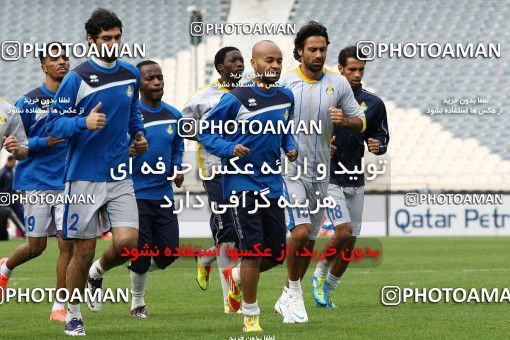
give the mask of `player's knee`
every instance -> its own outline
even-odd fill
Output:
[[[292,238],[299,242],[300,244],[303,243],[307,242],[310,238],[310,233],[311,233],[310,229],[310,225],[299,225],[294,228],[291,233]]]
[[[124,252],[126,248],[130,250],[138,247],[138,242],[137,238],[122,238],[124,239],[116,240],[114,242],[114,246],[116,253],[120,255],[123,251]]]
[[[353,228],[351,223],[345,223],[335,227],[335,236],[339,239],[340,239],[344,240],[352,237]]]
[[[28,251],[29,256],[32,258],[34,258],[39,256],[43,253],[46,248],[46,243],[36,243],[32,244],[29,244]]]

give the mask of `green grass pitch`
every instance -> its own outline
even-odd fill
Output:
[[[338,308],[330,310],[316,308],[311,293],[311,276],[315,263],[313,262],[303,282],[306,305],[310,321],[306,324],[283,325],[281,318],[273,313],[273,306],[281,291],[286,272],[282,266],[262,274],[260,279],[258,299],[261,310],[261,324],[265,335],[278,339],[405,338],[508,338],[510,331],[510,303],[408,303],[393,307],[383,306],[381,302],[381,288],[386,285],[423,288],[470,287],[501,288],[510,287],[510,237],[470,237],[400,238],[379,238],[383,245],[383,263],[375,268],[349,268],[334,298]],[[246,337],[241,331],[242,315],[224,315],[221,303],[221,292],[217,267],[213,268],[209,290],[202,292],[195,281],[196,272],[194,260],[181,258],[166,270],[150,273],[146,301],[150,316],[145,321],[129,317],[130,304],[105,304],[101,312],[92,314],[84,304],[82,309],[88,339],[230,339]],[[26,304],[9,303],[0,306],[0,339],[27,338],[64,338],[62,324],[49,322],[50,303]],[[54,287],[57,249],[55,240],[50,240],[46,252],[40,257],[16,269],[8,286],[25,288]],[[126,267],[120,267],[106,273],[104,283],[105,287],[129,287],[129,276]],[[10,255],[20,241],[0,242],[0,257]],[[96,252],[96,258],[109,243],[100,240]],[[181,243],[197,244],[197,240],[181,240]],[[253,339],[263,339],[263,335],[253,335]],[[208,244],[208,240],[200,240],[200,244]]]

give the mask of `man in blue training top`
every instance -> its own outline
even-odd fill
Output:
[[[172,182],[166,178],[173,175],[175,170],[181,170],[181,166],[184,149],[184,140],[178,133],[178,121],[182,116],[180,112],[173,107],[162,101],[164,84],[162,71],[158,63],[149,60],[138,63],[137,67],[141,74],[140,98],[139,105],[147,132],[146,137],[151,147],[147,152],[133,159],[133,180],[135,193],[137,201],[140,226],[138,246],[141,251],[146,244],[150,250],[158,250],[160,255],[151,257],[140,257],[129,265],[131,280],[131,317],[147,318],[148,314],[144,298],[148,272],[159,269],[164,269],[174,262],[176,257],[165,255],[164,251],[166,247],[173,249],[179,246],[179,228],[177,216],[174,212],[174,204],[170,207],[161,207],[168,203],[167,199],[173,200]],[[142,167],[145,162],[152,169],[160,169],[155,173],[142,173]],[[184,178],[182,174],[176,174],[174,182],[177,187],[181,187]],[[135,146],[131,146],[130,153],[136,153]],[[164,162],[164,173],[160,168]]]
[[[251,164],[254,174],[226,174],[222,176],[224,197],[230,197],[235,190],[240,202],[245,201],[234,210],[234,220],[238,234],[240,250],[253,251],[259,243],[261,252],[270,249],[271,257],[262,259],[260,256],[244,257],[238,266],[227,267],[224,271],[225,278],[229,284],[229,295],[228,300],[231,310],[236,311],[241,307],[241,286],[243,290],[242,311],[244,315],[243,332],[263,331],[259,324],[260,311],[257,301],[257,290],[259,274],[283,262],[284,258],[281,254],[286,240],[286,230],[284,209],[278,205],[278,200],[283,194],[283,178],[281,173],[262,174],[262,166],[265,162],[273,169],[280,163],[282,148],[291,162],[297,158],[297,151],[291,132],[258,134],[246,133],[241,129],[234,133],[221,135],[206,130],[198,136],[208,152],[222,157],[222,164],[228,164],[231,157],[242,157],[236,163],[242,169]],[[251,63],[256,73],[252,83],[245,87],[236,88],[222,96],[218,105],[204,118],[209,122],[218,124],[233,121],[237,123],[259,121],[263,126],[269,122],[276,126],[279,121],[287,122],[292,119],[294,100],[291,91],[275,85],[280,76],[282,65],[282,52],[274,42],[265,40],[257,43],[253,46]],[[259,208],[252,214],[248,212],[254,210],[257,201],[264,200],[264,195],[270,203],[269,207]]]
[[[24,191],[25,195],[52,196],[44,201],[39,201],[34,204],[25,203],[23,207],[25,224],[27,230],[28,242],[19,246],[10,257],[0,260],[0,280],[5,277],[5,284],[9,280],[12,270],[24,263],[42,254],[46,247],[48,236],[58,235],[59,256],[57,262],[57,289],[66,287],[66,273],[72,254],[72,242],[63,240],[62,235],[63,197],[64,183],[63,179],[67,146],[65,140],[46,135],[46,118],[55,94],[69,69],[69,59],[64,53],[54,57],[50,55],[48,49],[45,54],[41,53],[39,57],[42,70],[45,74],[45,82],[18,99],[16,106],[20,113],[28,138],[29,153],[27,158],[18,163],[14,178],[14,189]],[[64,303],[55,300],[49,320],[64,322],[66,315]],[[53,51],[58,49],[53,45]]]
[[[85,25],[88,43],[96,45],[101,57],[92,57],[72,70],[64,79],[56,95],[55,100],[48,117],[48,134],[58,138],[69,138],[69,146],[66,163],[65,193],[72,196],[94,194],[94,204],[73,203],[64,205],[63,232],[64,238],[74,239],[75,252],[69,266],[66,285],[72,295],[75,289],[83,289],[86,282],[96,300],[87,299],[88,308],[96,312],[101,309],[102,294],[95,291],[102,289],[102,276],[104,272],[125,262],[127,258],[120,256],[124,248],[132,249],[138,245],[138,216],[135,196],[131,179],[115,180],[111,171],[128,162],[129,142],[126,137],[127,132],[132,137],[137,153],[142,153],[148,148],[138,103],[140,76],[136,67],[117,59],[117,55],[108,55],[102,46],[108,46],[108,50],[112,50],[114,46],[120,44],[122,35],[122,22],[113,12],[103,9],[96,9]],[[78,299],[73,299],[69,303],[65,329],[67,335],[85,335]],[[91,264],[94,255],[100,214],[105,227],[112,228],[113,243],[103,254],[100,259]]]

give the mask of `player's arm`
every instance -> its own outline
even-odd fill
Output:
[[[32,112],[39,109],[36,105],[27,103],[26,97],[21,97],[15,104],[16,107],[20,112],[21,119],[23,124],[26,135],[29,136],[30,128],[34,122],[33,121],[33,116]],[[29,154],[34,154],[39,152],[64,141],[64,139],[61,139],[50,136],[46,137],[35,136],[28,138],[28,144]]]
[[[184,139],[177,133],[175,133],[172,143],[171,163],[171,167],[172,171],[176,168],[181,171],[182,168],[182,162],[184,151]],[[175,178],[174,182],[177,187],[180,188],[184,180],[184,174],[178,174]],[[179,119],[183,116],[180,114],[175,116]],[[178,125],[180,122],[178,120]]]
[[[369,122],[365,136],[366,136],[365,141],[367,144],[369,151],[377,155],[381,155],[386,153],[389,140],[389,132],[387,118],[387,114],[386,109],[384,104],[381,100],[374,109],[374,116],[373,120]]]
[[[227,141],[218,133],[209,129],[205,129],[198,137],[199,141],[203,144],[205,148],[209,153],[222,157],[229,158],[233,156],[243,157],[249,153],[249,149],[242,145]],[[241,105],[234,96],[229,93],[225,93],[222,97],[217,106],[202,118],[209,122],[208,126],[222,124],[228,120],[232,120],[235,119]]]
[[[148,143],[146,139],[145,140],[146,131],[144,127],[143,121],[140,109],[138,105],[140,83],[140,79],[139,74],[136,74],[137,80],[132,98],[132,102],[131,107],[128,128],[128,132],[130,136],[133,141],[133,145],[137,155],[139,155],[144,152],[148,150]]]
[[[3,145],[6,150],[12,153],[16,160],[20,160],[25,159],[28,155],[28,141],[20,114],[16,112],[12,116],[6,133],[8,136],[4,137]]]
[[[294,138],[290,129],[286,129],[286,133],[283,135],[282,142],[281,146],[290,161],[295,161],[298,155],[296,146]],[[291,98],[291,106],[289,109],[286,124],[287,126],[291,120],[292,122],[294,115],[294,101],[293,96],[291,91],[288,91]]]
[[[361,113],[359,106],[354,97],[351,87],[345,78],[341,75],[340,81],[341,91],[342,95],[338,103],[336,108],[330,108],[330,111],[333,123],[357,132],[363,132],[366,128],[366,122],[364,114]]]
[[[71,137],[76,133],[89,129],[92,130],[97,129],[101,129],[106,121],[105,115],[99,112],[102,103],[98,103],[94,109],[88,114],[78,114],[75,102],[81,80],[78,75],[71,71],[64,78],[54,98],[55,99],[48,113],[46,124],[47,135],[59,138],[67,138]],[[57,100],[64,97],[67,100]]]

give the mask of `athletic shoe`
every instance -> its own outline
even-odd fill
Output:
[[[199,286],[202,290],[207,290],[208,288],[211,269],[213,267],[209,266],[204,266],[202,262],[201,257],[197,256],[195,259],[197,263],[197,276],[196,280]]]
[[[328,297],[327,292],[325,288],[325,279],[324,277],[320,277],[313,274],[312,278],[313,294],[313,298],[314,298],[316,302],[318,307],[326,307],[327,305]]]
[[[262,328],[260,326],[259,321],[259,317],[260,316],[256,315],[255,316],[245,317],[245,318],[242,330],[244,332],[263,332]]]
[[[279,298],[275,304],[274,308],[275,312],[283,317],[283,323],[295,323],[294,319],[291,317],[290,312],[288,294],[284,289],[284,293]]]
[[[326,288],[325,291],[327,295],[327,303],[326,308],[330,308],[330,309],[338,307],[332,302],[331,298],[334,296],[334,291],[332,291],[328,292]]]
[[[297,323],[304,323],[308,322],[308,318],[304,304],[302,293],[295,292],[289,288],[288,293],[290,314],[293,320]]]
[[[228,306],[230,309],[229,313],[234,313],[238,311],[241,307],[241,294],[242,292],[240,283],[237,283],[234,279],[232,274],[232,270],[235,266],[230,266],[223,269],[223,274],[226,281],[229,287],[229,291],[227,301]]]
[[[9,277],[6,277],[0,274],[0,300],[1,302],[3,298],[2,297],[4,290],[5,292],[7,288],[7,284],[9,280]],[[1,266],[6,262],[8,258],[6,257],[0,259],[0,266]]]
[[[81,319],[73,318],[73,319],[65,324],[65,334],[71,336],[83,336],[87,335],[85,333],[83,321]]]
[[[55,321],[65,323],[67,314],[66,310],[62,309],[58,310],[56,310],[51,312],[49,320],[51,321]]]
[[[148,312],[145,306],[140,306],[138,307],[137,307],[132,310],[131,310],[130,314],[132,317],[136,317],[144,319],[148,317]]]
[[[86,299],[89,310],[96,312],[100,311],[102,307],[102,286],[103,278],[95,279],[91,278],[93,277],[88,276],[87,281],[87,288],[89,289],[90,293],[90,297],[95,297],[96,295],[96,291],[99,290],[99,293],[97,293],[98,300],[96,301],[90,301],[93,299]]]

